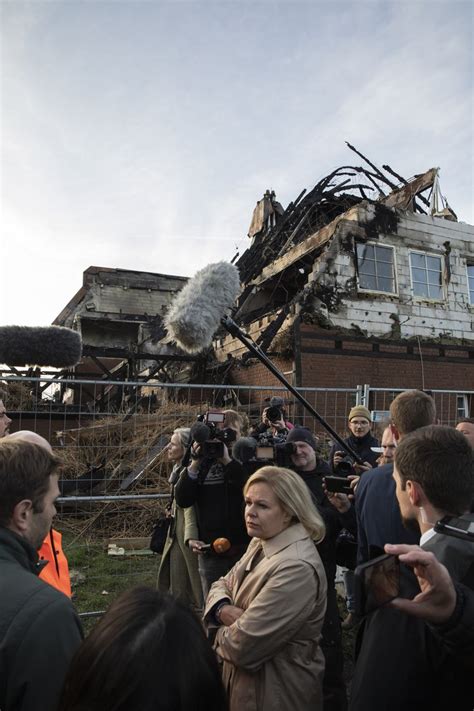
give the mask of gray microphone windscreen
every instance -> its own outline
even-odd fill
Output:
[[[77,364],[81,359],[82,343],[79,333],[70,329],[56,326],[42,327],[4,326],[0,328],[0,363],[12,366],[22,366],[31,365],[55,367],[71,367]]]
[[[232,450],[232,454],[234,458],[243,464],[251,460],[256,454],[257,440],[252,437],[241,437],[235,441]]]
[[[184,287],[177,295],[171,305],[165,319],[165,325],[170,335],[181,349],[189,353],[197,353],[210,347],[212,339],[220,324],[220,320],[234,303],[240,291],[239,273],[235,266],[227,262],[220,262],[207,266],[198,272]]]
[[[192,440],[200,444],[204,443],[209,439],[210,435],[210,430],[208,426],[201,422],[196,422],[191,428],[190,436]]]

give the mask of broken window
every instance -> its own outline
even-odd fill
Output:
[[[394,252],[393,247],[367,243],[356,243],[357,254],[359,285],[359,289],[392,293],[396,293],[395,281],[394,258]]]
[[[443,287],[442,264],[441,257],[427,253],[417,252],[410,252],[410,260],[413,295],[417,297],[423,297],[435,300],[443,300]]]
[[[469,298],[470,304],[474,305],[474,265],[470,264],[467,265],[468,284]]]

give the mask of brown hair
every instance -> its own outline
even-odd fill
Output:
[[[59,465],[59,459],[42,446],[17,439],[11,442],[7,437],[0,440],[0,525],[5,526],[9,524],[15,507],[20,501],[27,499],[32,501],[33,511],[37,513],[42,511],[44,497],[49,488],[50,482],[49,478],[55,471]]]
[[[433,398],[420,390],[409,390],[401,393],[393,400],[390,406],[390,416],[400,435],[403,436],[418,429],[435,423],[436,415],[436,408]]]
[[[403,438],[395,452],[395,465],[401,480],[402,489],[405,489],[407,480],[417,482],[422,488],[430,503],[438,510],[453,515],[459,515],[469,510],[474,494],[474,460],[471,445],[463,435],[451,427],[434,425],[419,429]]]

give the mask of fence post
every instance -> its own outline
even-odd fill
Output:
[[[365,384],[363,385],[356,385],[356,405],[362,405],[368,407],[370,391],[370,384]]]

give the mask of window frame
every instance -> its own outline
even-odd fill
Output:
[[[434,303],[446,302],[446,287],[442,259],[444,255],[434,252],[428,252],[424,250],[416,249],[409,249],[409,259],[410,281],[412,298],[418,301],[422,301]],[[414,294],[414,288],[413,269],[418,267],[413,267],[411,257],[412,254],[419,254],[425,257],[434,257],[440,260],[441,286],[441,291],[442,293],[440,298],[436,298],[425,295]],[[425,284],[429,287],[429,281]]]
[[[474,262],[473,262],[468,259],[466,261],[466,270],[467,288],[468,300],[469,306],[474,308],[474,287],[472,291],[473,297],[472,301],[471,299],[471,291],[469,281],[469,268],[472,268],[474,271]],[[474,272],[472,278],[474,279]]]
[[[364,241],[360,240],[355,242],[355,254],[357,262],[357,286],[358,292],[394,296],[398,297],[399,293],[398,290],[397,267],[396,251],[395,246],[378,241],[372,240]],[[358,244],[365,246],[382,247],[391,249],[392,257],[393,279],[394,291],[388,291],[376,289],[372,289],[361,286],[360,281],[359,259],[358,252]]]

